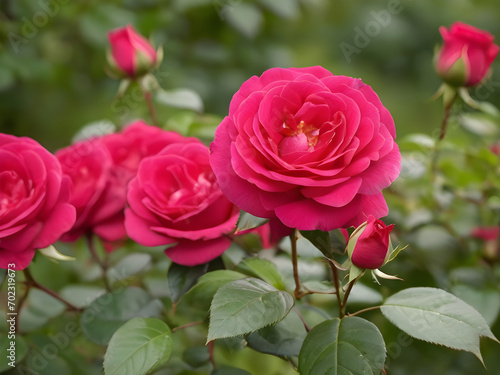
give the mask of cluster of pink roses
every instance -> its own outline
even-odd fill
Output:
[[[115,242],[126,240],[127,235],[139,243],[148,246],[172,245],[166,252],[177,263],[188,265],[203,263],[216,257],[229,247],[231,241],[224,236],[233,232],[240,211],[222,195],[209,165],[209,150],[199,140],[151,126],[139,121],[132,124],[120,132],[78,142],[57,152],[54,156],[33,140],[0,134],[0,268],[14,262],[16,269],[23,269],[29,264],[37,249],[47,247],[57,240],[72,241],[83,235],[96,235],[106,242],[110,250]]]
[[[230,245],[240,209],[260,217],[269,218],[274,227],[284,234],[292,229],[327,231],[354,226],[362,228],[350,260],[361,268],[378,268],[386,262],[392,225],[387,226],[378,218],[387,215],[388,209],[381,191],[399,176],[401,156],[395,140],[395,125],[392,117],[372,88],[358,79],[334,75],[322,67],[304,68],[273,68],[244,82],[231,101],[228,115],[218,127],[210,150],[198,140],[137,122],[116,133],[81,141],[59,151],[54,156],[33,140],[0,134],[0,268],[14,262],[16,269],[23,269],[29,264],[37,249],[47,247],[57,240],[72,241],[84,235],[97,235],[105,242],[108,250],[128,237],[145,246],[170,246],[164,251],[175,262],[190,266],[210,261],[224,252]],[[450,30],[440,29],[445,43],[436,60],[436,69],[443,79],[453,85],[468,86],[478,84],[485,76],[498,51],[491,34],[457,22]],[[112,50],[109,60],[114,72],[123,77],[136,79],[152,70],[158,61],[157,53],[145,39],[128,26],[109,33]]]

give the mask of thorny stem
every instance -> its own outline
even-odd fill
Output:
[[[344,294],[341,306],[340,305],[339,317],[342,318],[345,316],[345,313],[347,301],[351,291],[353,287],[357,280],[357,278],[348,284],[347,289]]]
[[[184,325],[179,326],[172,329],[172,333],[173,332],[183,329],[198,325],[202,324],[204,322],[202,321],[197,321],[189,323],[188,323]]]
[[[107,279],[107,275],[108,265],[106,261],[102,261],[99,257],[96,250],[95,245],[93,238],[93,234],[89,231],[86,235],[87,244],[92,257],[99,265],[102,269],[103,275],[103,281],[107,290],[107,291],[111,291],[111,288]]]
[[[351,314],[346,314],[349,316],[355,316],[362,313],[373,310],[380,308],[382,306],[373,306],[371,307],[370,307],[363,309]]]
[[[215,370],[217,368],[216,363],[214,357],[214,341],[210,341],[208,344],[209,354],[209,358],[212,365]]]
[[[342,317],[342,312],[341,314],[342,308],[342,303],[340,295],[340,286],[339,281],[338,270],[334,263],[330,261],[329,260],[329,264],[332,270],[333,278],[334,283],[336,292],[337,300],[339,308],[339,316]]]
[[[440,133],[439,137],[434,147],[432,159],[431,163],[431,180],[434,182],[437,169],[437,164],[439,153],[439,146],[440,142],[444,139],[450,114],[451,109],[456,97],[448,101],[445,107],[444,112],[443,118],[441,126]]]
[[[290,234],[291,244],[291,253],[292,257],[293,275],[295,283],[295,290],[294,292],[296,300],[301,298],[305,295],[302,291],[301,284],[298,272],[297,246],[297,235],[296,230],[292,230],[294,231]]]
[[[31,288],[31,284],[26,283],[26,290],[24,294],[18,302],[16,311],[17,317],[17,318],[15,321],[15,331],[18,332],[19,322],[19,318],[22,307],[24,304],[29,294]]]
[[[69,310],[78,312],[82,312],[84,310],[78,307],[77,307],[65,299],[61,297],[58,293],[42,285],[35,280],[31,274],[28,268],[24,268],[24,272],[26,279],[26,283],[29,290],[30,287],[34,287],[43,291],[47,294],[53,297],[62,302],[66,305]]]

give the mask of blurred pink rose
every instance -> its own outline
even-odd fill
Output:
[[[50,153],[38,143],[30,138],[14,136],[0,133],[0,268],[7,268],[10,263],[16,264],[12,269],[21,270],[29,265],[37,249],[41,249],[52,245],[65,232],[70,229],[75,221],[75,208],[69,204],[70,180],[62,176],[61,167],[56,157]]]
[[[321,67],[281,69],[276,67],[267,71],[260,77],[255,76],[245,82],[234,96],[229,107],[229,114],[218,127],[211,148],[211,164],[223,192],[229,199],[243,210],[260,217],[277,218],[286,226],[303,230],[330,230],[342,227],[356,226],[365,221],[367,214],[381,217],[387,214],[388,209],[381,191],[396,179],[400,171],[400,153],[395,140],[395,127],[392,117],[371,87],[354,78],[334,75]]]
[[[193,139],[184,137],[177,133],[163,130],[157,127],[148,125],[141,121],[136,121],[119,132],[80,142],[61,150],[56,153],[63,166],[63,172],[71,178],[72,182],[71,202],[77,207],[77,221],[71,231],[67,233],[61,239],[65,241],[73,241],[83,234],[92,232],[105,241],[105,247],[109,252],[114,248],[113,243],[119,243],[127,238],[124,223],[124,212],[126,204],[127,186],[131,179],[136,175],[139,163],[144,157],[158,153],[162,148],[173,143],[182,142],[189,142]]]
[[[376,269],[382,266],[387,260],[389,248],[389,240],[390,234],[395,224],[393,224],[386,226],[382,220],[376,219],[372,216],[368,216],[366,224],[362,224],[365,228],[360,228],[360,232],[348,240],[351,241],[355,241],[353,249],[350,255],[351,262],[358,267],[368,269]]]
[[[489,68],[499,52],[499,47],[493,43],[494,37],[488,32],[460,22],[455,22],[448,31],[443,25],[439,30],[443,38],[444,44],[438,52],[436,62],[436,69],[441,78],[446,82],[456,86],[473,86],[481,82],[488,72]]]
[[[485,241],[494,241],[498,239],[500,235],[500,226],[493,226],[489,227],[478,227],[474,228],[471,232],[471,236],[477,238],[481,239]]]
[[[226,236],[234,231],[239,215],[239,210],[226,199],[219,188],[209,163],[209,150],[199,141],[193,139],[190,143],[170,145],[154,156],[146,158],[140,163],[137,175],[129,184],[128,199],[129,206],[125,213],[125,225],[129,236],[138,243],[147,246],[175,245],[164,252],[176,263],[189,266],[205,263],[222,254],[231,245],[231,239]]]
[[[111,54],[110,63],[113,70],[121,75],[133,78],[143,75],[154,68],[157,60],[157,53],[147,40],[135,31],[131,24],[125,27],[116,29],[109,33],[109,41],[111,45]]]

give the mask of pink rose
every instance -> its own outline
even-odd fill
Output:
[[[113,162],[109,153],[103,143],[103,139],[98,137],[76,143],[58,151],[56,155],[61,164],[63,173],[71,179],[71,204],[76,208],[77,219],[72,229],[60,238],[64,241],[73,241],[79,238],[82,234],[90,233],[104,221],[124,209],[124,201],[113,204],[105,199],[106,193],[110,187],[110,179]],[[116,240],[121,238],[126,233],[122,229],[122,235],[112,235],[111,239]]]
[[[386,263],[389,253],[389,240],[390,234],[395,224],[386,226],[382,220],[376,219],[372,216],[368,216],[367,222],[362,224],[353,234],[349,240],[350,244],[348,242],[349,255],[352,263],[359,268],[370,269],[377,269]]]
[[[113,243],[119,243],[127,238],[124,222],[124,212],[126,205],[127,186],[131,179],[136,175],[139,163],[144,157],[158,153],[162,148],[173,143],[191,142],[192,138],[184,137],[177,133],[163,130],[157,127],[148,125],[141,121],[136,121],[119,132],[80,142],[61,150],[56,154],[62,163],[64,173],[70,177],[72,181],[71,201],[77,209],[77,220],[72,230],[61,238],[65,241],[73,241],[83,234],[92,232],[105,241],[105,247],[109,252],[114,248]]]
[[[260,77],[254,76],[243,84],[230,103],[229,114],[218,127],[211,148],[211,164],[223,192],[229,199],[243,210],[260,217],[277,218],[286,226],[303,230],[330,230],[342,227],[357,226],[369,215],[380,217],[387,214],[387,206],[381,191],[396,179],[400,171],[400,153],[395,140],[395,127],[392,117],[371,87],[354,78],[334,75],[321,67],[281,69],[276,67],[267,71]]]
[[[230,246],[232,240],[226,236],[233,232],[239,216],[239,210],[224,197],[217,183],[209,163],[209,150],[199,141],[194,140],[184,144],[172,144],[153,156],[146,158],[140,163],[137,175],[129,184],[128,199],[129,206],[125,213],[125,225],[129,236],[138,243],[147,246],[175,245],[166,249],[165,253],[173,262],[188,266],[192,266],[208,262],[220,255]]]
[[[500,226],[493,226],[489,227],[475,227],[471,232],[471,236],[477,238],[487,241],[495,241],[499,238],[500,234]]]
[[[499,47],[493,43],[494,37],[488,32],[460,22],[455,22],[448,31],[444,26],[438,28],[441,34],[444,42],[443,46],[438,52],[436,62],[436,69],[440,77],[446,82],[456,86],[473,86],[481,82],[488,72],[489,68],[499,52]]]
[[[131,25],[126,26],[109,32],[109,39],[111,46],[111,55],[108,59],[113,71],[124,77],[129,77],[133,78],[138,77],[154,69],[157,61],[157,53],[147,40],[135,31]]]
[[[60,165],[56,157],[50,153],[37,142],[27,137],[18,137],[0,133],[0,268],[8,268],[8,264],[15,264],[14,270],[22,270],[28,266],[35,254],[35,250],[45,248],[51,245],[65,232],[70,229],[75,221],[75,208],[69,204],[70,181],[62,175]]]

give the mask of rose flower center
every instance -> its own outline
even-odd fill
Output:
[[[279,142],[279,150],[280,156],[284,156],[299,152],[305,152],[312,151],[318,142],[319,130],[315,126],[307,124],[302,120],[294,129],[283,122],[283,128],[281,132],[285,137]]]

